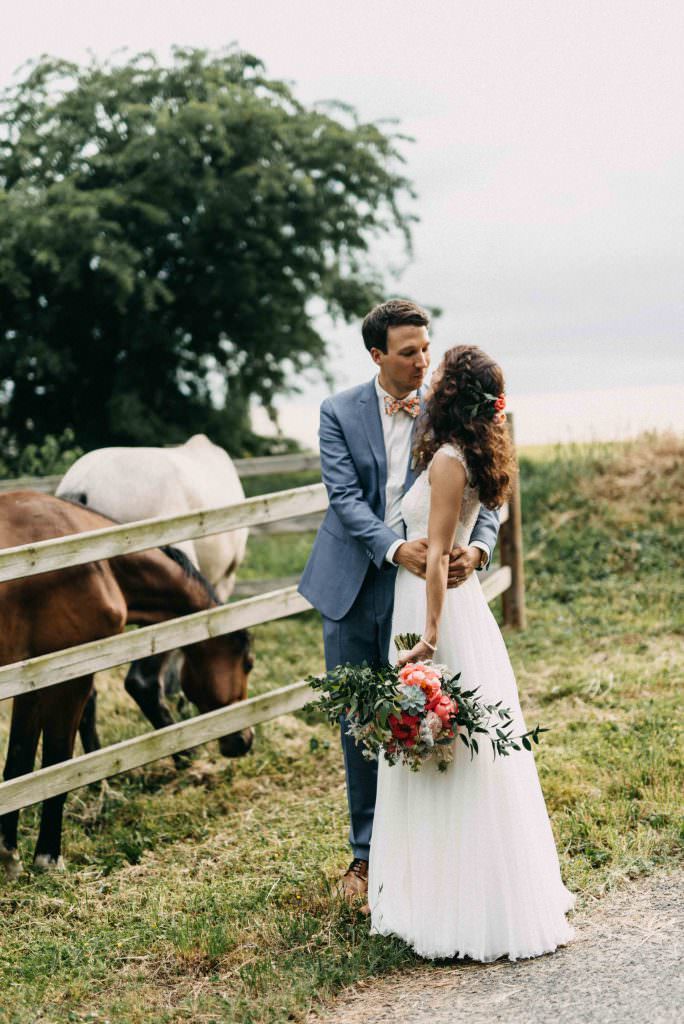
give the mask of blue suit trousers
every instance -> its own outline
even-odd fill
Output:
[[[379,569],[371,562],[360,590],[348,613],[340,621],[323,617],[323,632],[326,666],[328,670],[345,663],[359,664],[366,660],[371,666],[387,661],[390,642],[396,569],[387,562]],[[346,734],[346,720],[343,716],[340,723],[350,819],[349,839],[354,857],[368,860],[372,830],[377,786],[377,762],[364,759],[353,738]]]

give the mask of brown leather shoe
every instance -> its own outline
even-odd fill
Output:
[[[368,861],[356,858],[351,863],[349,867],[338,883],[338,891],[344,898],[351,899],[366,896],[368,889]]]

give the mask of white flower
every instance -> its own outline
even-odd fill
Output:
[[[425,718],[425,723],[429,729],[433,740],[438,738],[443,729],[441,718],[433,711],[428,711]]]
[[[430,750],[434,745],[434,737],[427,719],[423,719],[420,724],[419,733],[419,740]]]

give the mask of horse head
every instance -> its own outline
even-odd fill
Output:
[[[184,650],[185,657],[180,676],[181,689],[191,702],[203,713],[227,706],[245,699],[247,695],[248,676],[254,664],[251,652],[250,635],[247,630],[240,630],[188,646]],[[237,757],[245,755],[253,745],[254,733],[250,727],[220,738],[219,745],[222,755],[229,757]]]

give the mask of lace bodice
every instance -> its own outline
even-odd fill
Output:
[[[401,511],[407,530],[407,541],[427,536],[430,505],[431,489],[428,476],[429,466],[417,478],[402,500]],[[464,454],[458,445],[446,444],[439,449],[462,463],[466,471],[467,481],[464,491],[454,543],[458,546],[467,546],[480,509],[480,501],[477,489],[470,484],[470,476]]]

